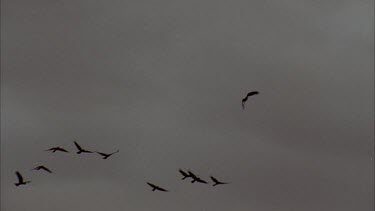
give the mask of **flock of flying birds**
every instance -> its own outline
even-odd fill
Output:
[[[188,171],[187,173],[184,171],[180,169],[179,168],[179,172],[183,175],[182,181],[183,180],[190,177],[191,178],[192,178],[191,184],[192,183],[196,182],[201,183],[208,184],[208,182],[207,182],[196,175],[189,170]],[[152,191],[158,190],[159,191],[169,192],[165,189],[151,183],[147,182],[148,185],[152,187]],[[212,176],[210,176],[211,180],[214,182],[213,186],[226,184],[230,184],[226,182],[221,182],[217,180],[217,179]]]
[[[78,154],[85,153],[94,153],[94,152],[102,156],[102,159],[106,159],[112,155],[119,152],[119,150],[115,151],[111,153],[105,153],[97,151],[90,151],[83,148],[75,141],[73,142],[78,150],[76,153]],[[17,171],[15,172],[18,179],[18,182],[14,184],[17,186],[22,185],[27,185],[25,184],[32,182],[30,181],[25,181],[23,177],[19,171]],[[53,147],[51,148],[46,150],[46,151],[50,151],[53,153],[58,152],[56,151],[67,153],[69,153],[69,151],[63,148],[59,147]],[[40,165],[36,167],[31,170],[43,170],[49,173],[53,173],[52,172],[50,169],[43,165]]]
[[[182,180],[185,180],[187,178],[192,178],[191,184],[192,183],[196,182],[200,183],[207,184],[209,183],[202,179],[200,177],[193,173],[189,170],[186,172],[180,169],[179,168],[179,173],[183,176]],[[94,153],[94,152],[102,156],[102,159],[106,159],[113,155],[114,154],[119,152],[119,150],[115,151],[111,153],[106,153],[95,151],[91,151],[83,149],[75,140],[74,143],[77,149],[78,149],[77,154],[86,153]],[[25,181],[23,177],[19,171],[16,171],[15,173],[18,179],[18,183],[13,183],[17,186],[24,185],[31,182],[32,181]],[[259,92],[257,91],[253,91],[248,93],[247,94],[242,100],[242,108],[245,109],[245,104],[248,99],[248,97],[259,94]],[[169,191],[156,185],[151,183],[147,182],[148,185],[152,187],[152,191],[158,190],[159,191],[167,192]],[[222,182],[212,176],[210,176],[210,177],[213,182],[213,186],[219,185],[230,184],[226,182]],[[52,151],[54,154],[57,150],[58,151],[67,153],[70,152],[63,148],[59,147],[54,147],[47,150],[45,151]],[[34,168],[32,169],[35,170],[43,170],[49,173],[52,173],[52,171],[46,167],[42,165],[41,165]]]

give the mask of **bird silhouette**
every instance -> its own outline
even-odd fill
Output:
[[[52,171],[46,167],[42,165],[36,167],[32,170],[42,170],[46,171],[50,173],[52,173]]]
[[[151,183],[147,182],[147,184],[153,188],[152,191],[158,190],[161,191],[168,192],[168,191],[162,188]]]
[[[109,154],[96,151],[95,152],[104,157],[101,159],[106,159],[112,155],[119,152],[119,150],[116,151]]]
[[[193,178],[197,176],[189,170],[188,169],[188,173],[189,177],[192,177]]]
[[[212,176],[210,176],[210,177],[214,183],[213,186],[224,184],[228,184],[230,183],[222,182],[218,181],[217,179]]]
[[[77,154],[84,153],[92,153],[94,152],[83,149],[75,140],[74,143],[75,145],[79,151],[77,151]]]
[[[259,94],[259,92],[257,91],[251,91],[253,92],[249,92],[246,96],[246,97],[242,99],[242,108],[245,109],[245,103],[248,99],[248,97]]]
[[[207,184],[207,182],[198,177],[195,178],[194,177],[192,183],[194,183],[194,181],[201,183]]]
[[[24,181],[24,180],[21,174],[17,171],[15,172],[16,174],[18,179],[18,183],[13,183],[17,186],[22,185],[27,185],[25,184],[32,182],[30,181]]]
[[[60,147],[55,147],[45,150],[48,151],[52,151],[53,153],[57,151],[65,152],[69,152],[68,151]]]
[[[185,178],[191,177],[191,175],[187,173],[180,169],[179,170],[179,171],[183,176],[182,180],[187,179]]]
[[[207,182],[201,179],[201,178],[194,174],[190,171],[188,171],[188,172],[191,178],[192,176],[193,180],[192,179],[191,183],[197,182],[207,184]]]

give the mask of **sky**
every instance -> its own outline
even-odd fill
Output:
[[[67,1],[47,0],[2,0],[1,10],[1,211],[125,210],[138,211],[158,210],[274,211],[373,211],[374,204],[374,2],[370,0],[328,0],[324,1],[292,0],[215,1],[211,0],[153,0]],[[75,140],[85,148],[108,153],[120,149],[118,153],[105,160],[96,154],[76,154]],[[181,180],[180,169],[193,171],[211,184],[192,184],[189,179]],[[19,171],[32,182],[24,186],[14,187],[16,180],[15,171]],[[247,101],[245,111],[241,107],[241,100],[247,92],[256,90],[260,93]],[[152,192],[146,182],[150,182],[169,190],[169,192]],[[55,146],[66,148],[71,153],[52,153],[45,150]],[[209,175],[231,184],[213,187]],[[54,174],[30,170],[38,165],[46,165]]]

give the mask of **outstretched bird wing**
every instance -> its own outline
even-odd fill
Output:
[[[202,183],[206,184],[208,183],[200,178],[197,178],[196,181]]]
[[[168,192],[168,191],[160,187],[156,187],[157,190],[161,191]]]
[[[23,182],[23,178],[21,174],[17,171],[16,170],[16,174],[19,181],[21,184]]]
[[[213,182],[218,183],[220,182],[215,178],[211,176],[209,177],[211,178]]]
[[[53,147],[44,151],[57,151],[68,152],[68,151],[60,147]]]
[[[168,191],[162,188],[151,183],[147,182],[148,185],[157,190],[162,191],[168,192]]]
[[[58,147],[56,149],[60,151],[67,152],[68,152],[68,151],[62,148]]]
[[[78,150],[82,151],[83,150],[79,144],[75,141],[74,142],[74,143]]]
[[[210,177],[214,182],[215,183],[214,186],[216,185],[225,184],[230,184],[227,182],[223,182],[219,181],[215,178],[211,176]]]
[[[148,185],[154,188],[159,188],[157,186],[151,183],[147,182]]]
[[[179,171],[183,176],[188,177],[189,175],[185,172],[183,170],[179,169]]]
[[[247,97],[259,94],[259,92],[257,91],[251,91],[253,92],[249,92],[247,95]]]
[[[190,171],[188,171],[188,174],[193,178],[197,178],[197,176]]]
[[[103,156],[108,156],[108,154],[96,151],[95,152]]]
[[[46,167],[44,166],[40,166],[40,169],[42,169],[50,173],[52,173],[52,171]]]
[[[257,91],[254,91],[247,93],[246,97],[242,99],[242,106],[243,110],[245,107],[245,103],[248,99],[249,96],[251,96],[259,94],[259,92]]]

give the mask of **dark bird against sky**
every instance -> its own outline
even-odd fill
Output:
[[[187,173],[180,169],[179,170],[179,171],[183,176],[182,180],[186,179],[187,177],[191,177],[191,175]]]
[[[242,107],[244,110],[245,106],[245,103],[248,99],[248,97],[259,94],[259,92],[257,91],[251,91],[253,92],[249,92],[246,96],[246,97],[242,99]]]
[[[213,186],[219,185],[222,184],[227,184],[229,183],[223,182],[221,182],[217,180],[217,179],[212,176],[210,176],[210,177],[214,183]]]
[[[191,183],[197,182],[207,184],[207,182],[203,180],[196,175],[194,174],[190,171],[188,171],[188,172],[191,178],[192,176],[193,180],[192,179]]]
[[[198,177],[192,179],[194,180],[190,182],[194,183],[196,180],[196,182],[201,183],[207,184],[207,182]]]
[[[189,176],[192,177],[196,177],[196,175],[189,170],[188,173]]]
[[[45,151],[52,151],[53,153],[57,151],[65,152],[69,152],[68,151],[60,147],[55,147],[51,148]]]
[[[83,149],[75,140],[74,143],[75,145],[79,151],[77,151],[77,154],[84,153],[92,153],[94,152]]]
[[[14,172],[16,173],[18,179],[18,183],[15,183],[16,186],[23,185],[27,185],[25,184],[32,182],[30,181],[24,181],[23,177],[22,176],[18,171]]]
[[[101,159],[106,159],[112,155],[119,152],[119,150],[116,151],[109,154],[96,151],[95,152],[104,157]]]
[[[46,167],[42,165],[36,167],[32,170],[42,170],[46,171],[50,173],[52,173],[52,171]]]
[[[147,182],[147,184],[153,188],[152,191],[158,190],[161,191],[168,192],[168,191],[162,188],[151,183]]]

